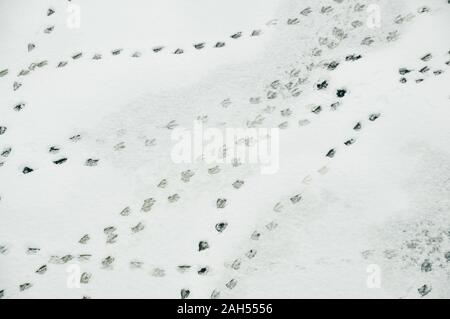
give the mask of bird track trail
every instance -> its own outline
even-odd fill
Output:
[[[228,186],[230,190],[224,191],[230,196],[212,198],[206,206],[217,212],[209,219],[209,230],[201,232],[204,239],[192,244],[199,255],[214,248],[214,242],[226,240],[228,230],[240,221],[235,216],[227,218],[226,210],[233,204],[233,197],[239,193],[240,189],[251,188],[256,186],[248,183],[246,177],[251,176],[251,172],[244,170],[234,173],[238,168],[229,168],[222,165],[206,168],[194,168],[180,171],[178,180],[174,181],[163,176],[154,181],[155,188],[150,192],[149,198],[143,199],[140,207],[134,203],[117,210],[114,222],[106,223],[101,234],[80,234],[81,253],[69,253],[61,255],[46,253],[51,259],[46,263],[42,262],[36,268],[36,276],[42,276],[55,264],[66,264],[77,259],[82,263],[92,263],[93,252],[89,251],[89,239],[103,237],[110,252],[108,256],[95,256],[98,267],[114,270],[114,263],[120,252],[114,250],[114,245],[119,241],[128,241],[128,236],[135,237],[146,231],[146,224],[151,222],[152,215],[162,202],[170,211],[170,206],[182,203],[185,197],[195,196],[196,187],[190,187],[199,176],[208,176],[212,180],[231,173],[234,178],[220,181]],[[256,120],[245,120],[244,126],[260,125],[264,122],[277,123],[282,133],[293,128],[304,132],[308,130],[308,125],[315,121],[320,121],[322,112],[340,112],[345,105],[345,96],[352,93],[345,89],[345,83],[336,84],[319,78],[312,80],[315,70],[325,70],[332,73],[342,63],[352,63],[364,58],[364,54],[349,52],[337,61],[333,60],[306,67],[310,73],[299,72],[295,69],[290,70],[288,79],[283,85],[281,80],[276,80],[269,84],[265,94],[268,103],[279,104],[275,106],[268,106],[253,117]],[[320,166],[305,176],[299,176],[303,181],[303,186],[299,192],[275,202],[274,206],[266,209],[280,214],[286,205],[301,205],[301,198],[311,182],[327,172],[328,163],[343,150],[360,141],[357,137],[359,130],[369,123],[376,122],[381,115],[375,111],[362,120],[359,116],[354,118],[354,126],[343,136],[341,145],[330,145],[329,149],[324,149],[322,155],[326,164]],[[196,264],[162,265],[154,265],[149,268],[153,277],[161,277],[170,275],[175,271],[182,274],[197,272],[197,276],[206,276],[215,269],[203,261]],[[285,101],[277,102],[280,96],[290,95],[295,98],[301,95],[312,94],[317,91],[325,92],[328,105],[317,103],[306,112],[294,107],[283,108]],[[237,271],[243,262],[249,262],[257,256],[257,249],[250,244],[244,254],[230,262],[226,267]],[[233,289],[239,282],[232,276],[222,287],[218,287],[211,292],[211,298],[218,298],[222,289]],[[131,267],[140,269],[148,263],[137,256],[129,261]],[[180,298],[188,298],[193,292],[188,283],[180,287]],[[153,53],[158,54],[163,50],[178,55],[188,52],[180,47],[170,51],[162,45]],[[264,232],[256,229],[249,234],[251,244],[262,236],[264,241]],[[87,158],[84,164],[90,168],[101,164],[101,158]],[[28,72],[45,67],[49,62],[45,60],[30,65]],[[65,164],[70,158],[62,155],[57,157],[52,161],[57,166]],[[82,284],[86,285],[90,282],[92,274],[84,271],[80,279]],[[17,112],[26,111],[27,102],[19,102],[12,108]],[[268,232],[276,228],[276,217],[263,226]],[[56,143],[48,149],[50,154],[58,154],[61,150],[60,143]],[[24,291],[33,287],[33,282],[26,282],[19,285],[19,291]],[[261,97],[249,97],[249,103],[258,105],[263,104]],[[22,84],[18,79],[13,80],[13,92],[21,90]],[[79,51],[70,58],[75,61],[86,57],[85,53]],[[2,157],[7,158],[14,149],[12,145],[2,151]],[[112,49],[111,56],[124,55],[127,50],[119,49]],[[21,172],[28,175],[36,169],[24,165]],[[144,57],[139,51],[129,51],[131,58],[139,58]],[[292,26],[298,23],[296,17],[287,19],[287,25]],[[82,135],[74,135],[69,139],[73,142],[82,141]],[[310,54],[310,58],[315,59],[322,54],[315,49]],[[176,126],[176,119],[163,127],[170,130]],[[65,67],[68,60],[62,60],[56,64],[59,69]],[[231,35],[231,42],[243,36],[243,33]],[[40,249],[30,247],[32,253],[44,254]],[[211,47],[218,49],[224,46],[220,41]],[[339,42],[327,46],[331,50],[338,47]],[[8,129],[3,125],[0,129],[2,136]],[[250,37],[259,36],[260,32],[254,33],[256,29],[250,33]],[[366,48],[367,37],[363,37],[361,44]],[[221,106],[228,108],[229,104],[225,98]],[[93,54],[94,60],[100,60],[103,56]],[[428,73],[430,69],[420,69],[420,74]],[[203,50],[207,47],[197,47],[193,44],[194,50]],[[9,70],[0,72],[6,78],[9,74]],[[407,71],[399,71],[402,76],[413,72]],[[120,150],[124,144],[118,143],[115,150]],[[391,41],[392,34],[388,33],[386,41]],[[126,227],[121,224],[122,220],[127,222]],[[1,290],[1,296],[5,296],[5,290]],[[323,39],[324,46],[330,43]],[[308,11],[302,11],[301,18]],[[292,121],[298,112],[299,117]],[[2,250],[8,248],[1,245]],[[311,17],[309,12],[306,16]]]

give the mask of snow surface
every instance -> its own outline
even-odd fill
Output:
[[[80,7],[80,28],[68,28],[68,0],[1,0],[0,5],[0,70],[9,69],[0,79],[0,126],[7,129],[0,137],[0,297],[7,298],[275,298],[448,298],[450,267],[450,130],[447,125],[450,114],[450,6],[446,0],[306,0],[228,1],[212,0],[130,0],[126,1],[86,0],[70,1]],[[212,163],[175,164],[170,156],[174,145],[168,122],[190,130],[199,116],[211,128],[244,128],[259,115],[265,117],[258,127],[275,128],[280,127],[279,171],[264,176],[257,165],[219,165],[220,172],[211,175]],[[88,283],[72,286],[73,271],[92,275]],[[374,4],[380,9],[380,25],[372,29],[368,23]],[[108,243],[104,228],[115,226],[116,243]],[[43,60],[48,63],[21,77],[18,73]],[[145,199],[157,200],[150,211],[142,212]],[[195,173],[187,183],[180,175],[188,169]],[[213,227],[221,221],[229,224],[221,234]],[[216,200],[227,198],[226,208],[217,209]],[[111,267],[101,266],[107,256],[115,257]],[[199,241],[208,241],[209,249],[198,251]],[[85,166],[87,159],[99,159],[97,166]],[[146,227],[136,234],[130,229],[140,223]],[[231,186],[237,179],[245,182],[239,190]],[[335,95],[339,88],[348,91],[343,99]],[[84,245],[78,241],[87,233],[91,239]],[[318,91],[317,84],[327,80],[328,87]],[[331,61],[340,62],[334,71],[327,67]],[[167,198],[175,194],[181,198],[172,204]],[[370,285],[374,268],[378,285]],[[205,42],[205,47],[198,51],[192,45]],[[119,214],[128,206],[131,212],[127,217]],[[406,75],[398,74],[401,67],[412,71]],[[331,148],[337,153],[333,158],[325,156]],[[301,200],[294,204],[290,198],[301,194]],[[287,24],[287,20],[298,18],[299,24]],[[206,266],[209,272],[201,276],[198,271]],[[25,104],[21,111],[13,110],[20,102]],[[268,92],[277,93],[276,99],[268,99]],[[348,147],[344,143],[351,138],[356,142]],[[239,40],[229,36],[242,31]],[[48,152],[52,146],[60,149],[58,153]],[[361,59],[345,61],[351,54]],[[279,113],[290,108],[290,117]],[[35,273],[44,264],[47,272]],[[159,53],[152,50],[159,45],[164,47]],[[322,112],[310,112],[320,104]],[[100,61],[91,58],[96,54],[102,54]],[[53,162],[67,157],[60,166]],[[133,267],[130,262],[141,262],[140,267]],[[34,170],[23,175],[25,166]],[[167,187],[157,186],[165,178]],[[228,98],[231,104],[225,107],[222,102]],[[43,30],[55,26],[49,35]],[[213,47],[223,40],[225,47]],[[71,57],[82,51],[79,60]],[[14,91],[14,82],[23,84]],[[359,121],[362,130],[353,129]],[[431,59],[420,60],[431,52]],[[339,101],[336,110],[329,106]],[[36,46],[28,52],[29,42]],[[181,48],[184,54],[172,54]],[[57,67],[62,60],[69,64]]]

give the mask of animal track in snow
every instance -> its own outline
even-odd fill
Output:
[[[417,84],[421,83],[428,79],[436,78],[446,72],[444,68],[450,65],[450,52],[446,52],[443,56],[441,53],[438,59],[431,53],[424,54],[419,60],[420,65],[416,68],[400,67],[398,71],[401,76],[399,82],[405,84],[413,80]],[[436,60],[440,60],[432,66],[430,66],[430,62],[435,62]]]
[[[296,84],[286,84],[288,85],[279,91],[287,91],[291,92],[294,97],[299,95],[300,91]],[[193,171],[188,170],[181,173],[181,180],[187,184],[194,175]],[[152,210],[153,205],[156,201],[150,198],[150,202],[145,201],[142,210],[143,212]],[[103,260],[102,265],[106,268],[110,268],[114,261],[114,257],[109,256]],[[339,62],[334,61],[327,64],[327,68],[331,71],[335,69],[339,66]],[[217,174],[221,172],[220,168],[216,167],[208,169],[208,174],[213,175]],[[281,111],[281,116],[288,118],[293,114],[291,110],[287,109]],[[328,14],[333,11],[333,7],[323,7],[320,13],[323,14]],[[346,58],[347,61],[355,61],[360,59],[362,57],[359,55],[351,55]],[[232,289],[237,285],[237,281],[233,279],[228,282],[226,286],[230,289]],[[89,159],[85,162],[87,166],[94,166],[97,164],[98,160],[93,159]],[[186,288],[181,290],[181,296],[185,298],[189,297],[190,293],[189,289]],[[244,184],[243,181],[239,180],[232,185],[235,189],[239,189]],[[131,210],[128,207],[122,210],[121,216],[127,216],[131,214]],[[249,250],[246,254],[247,258],[251,258],[255,257],[256,250]],[[77,60],[83,58],[83,53],[81,52],[72,56],[72,59]],[[259,239],[262,234],[258,232],[254,232],[251,236],[253,240]],[[341,91],[337,90],[336,94],[338,98],[344,98],[346,91]],[[110,52],[113,55],[119,55],[123,53],[123,50],[119,49],[116,49]],[[289,19],[287,24],[294,25],[298,24],[297,18]],[[222,231],[228,226],[228,222],[221,222],[216,225],[215,229],[220,223]],[[311,9],[304,9],[301,14],[307,16],[311,13]],[[276,223],[271,223],[267,225],[266,229],[272,229],[276,228]],[[167,180],[164,179],[165,183],[160,182],[157,187],[163,188],[167,186]],[[220,199],[224,201],[223,207],[219,207],[223,205],[221,203],[219,206],[219,201],[217,201],[217,208],[218,208],[225,208],[226,199]],[[174,202],[180,198],[178,194],[174,194],[168,197],[176,200]],[[220,292],[214,290],[211,295],[213,297],[219,297]],[[202,247],[210,248],[208,242],[202,240]],[[261,102],[256,98],[252,98],[251,103],[257,104]],[[371,117],[371,121],[375,120],[380,116],[375,113]],[[283,128],[288,128],[287,121],[279,125]],[[67,65],[67,62],[61,62],[57,65],[60,67]],[[333,109],[337,109],[338,105],[336,101],[331,108]],[[304,119],[300,119],[299,122],[304,121],[301,123],[309,123],[309,120]],[[276,97],[273,92],[267,96],[271,96],[274,100]],[[347,145],[353,144],[355,140],[353,139],[348,139],[345,143],[350,141],[353,142]],[[102,56],[98,54],[94,55],[94,61],[96,56],[99,60]],[[259,35],[259,31],[254,34],[252,32],[252,36],[256,36]],[[132,55],[135,57],[140,57],[141,53],[135,56],[136,52]],[[217,46],[218,42],[215,47],[219,48],[225,46],[223,45]],[[27,169],[29,169],[31,173],[34,170],[26,166]],[[0,129],[0,135],[6,133],[6,126],[5,130],[2,134]],[[89,235],[85,235],[87,236],[86,244],[89,240]],[[155,53],[159,52],[163,49],[162,46],[160,50],[155,51]],[[259,120],[252,123],[258,125]],[[137,229],[144,230],[140,228],[144,225],[140,225]],[[57,160],[53,163],[57,164],[61,164],[65,162],[59,163],[55,163],[59,160]],[[39,67],[44,67],[47,63],[45,63]],[[361,129],[361,124],[359,124],[358,130]],[[183,51],[176,54],[182,54],[185,52]],[[8,70],[4,75],[6,76],[8,74]],[[241,38],[242,34],[237,37],[237,38]],[[95,163],[95,165],[88,165],[88,163],[92,164]],[[321,109],[317,114],[324,110]],[[281,86],[281,85],[277,87],[278,90]],[[205,48],[204,44],[201,48]],[[67,158],[61,158],[61,160],[66,159]],[[3,291],[1,291],[2,297],[3,295]],[[297,195],[291,198],[296,198]],[[109,232],[108,236],[112,234]],[[331,45],[332,48],[335,45]],[[300,79],[298,83],[301,83]],[[134,227],[136,227],[140,224],[138,224]],[[199,251],[200,249],[200,243],[199,245]],[[201,269],[207,269],[206,267]],[[25,168],[24,173],[25,175]]]

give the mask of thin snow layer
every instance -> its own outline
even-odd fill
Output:
[[[80,29],[67,28],[67,1],[7,1],[0,2],[0,70],[9,69],[0,79],[0,127],[6,128],[0,139],[0,296],[6,298],[210,298],[386,297],[391,298],[448,297],[449,253],[449,158],[450,72],[449,5],[445,0],[371,1],[336,0],[312,1],[181,1],[71,1],[81,9]],[[262,175],[258,166],[196,163],[176,164],[171,160],[173,126],[191,129],[196,120],[211,128],[242,128],[251,125],[280,128],[279,170],[273,175]],[[374,9],[380,8],[381,24],[369,29],[367,22]],[[214,226],[222,221],[229,226],[220,234]],[[225,208],[217,208],[217,199],[227,199]],[[208,248],[199,252],[199,242],[208,242]],[[232,186],[238,179],[245,182],[239,189]],[[190,179],[182,178],[188,169],[194,173]],[[151,209],[142,209],[147,203],[155,201]],[[337,90],[345,90],[345,96],[337,97]],[[229,36],[242,32],[237,40]],[[192,45],[205,43],[201,50]],[[45,60],[45,65],[29,67]],[[23,175],[25,167],[34,170]],[[410,70],[400,75],[399,68]],[[134,233],[139,224],[145,228]],[[31,72],[19,76],[22,69]]]

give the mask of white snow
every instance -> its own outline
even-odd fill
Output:
[[[80,0],[70,2],[80,7],[80,29],[66,27],[68,1],[3,0],[0,4],[0,70],[9,69],[9,73],[0,79],[0,125],[8,128],[0,138],[0,152],[11,146],[11,155],[0,158],[0,246],[0,290],[9,298],[179,298],[181,289],[189,289],[189,298],[209,298],[214,290],[223,298],[420,298],[418,289],[425,285],[433,289],[425,297],[448,298],[449,263],[444,255],[450,250],[449,218],[450,72],[449,6],[446,0],[356,1],[314,0],[226,1],[137,0],[129,1]],[[219,165],[220,173],[208,174],[214,163],[175,164],[170,157],[174,144],[166,125],[174,120],[179,127],[191,129],[198,116],[207,116],[207,128],[243,128],[260,114],[265,118],[260,127],[275,128],[287,120],[288,128],[280,130],[280,168],[275,175],[262,175],[257,165]],[[292,76],[292,69],[300,70],[302,95],[293,98],[288,89],[280,90],[277,99],[267,100],[270,83],[279,79],[283,85],[299,77]],[[369,28],[367,6],[355,11],[357,4],[379,4],[381,21],[379,28]],[[70,255],[91,254],[90,261],[73,260],[61,265],[50,263],[50,257]],[[71,287],[75,267],[93,275],[89,283]],[[371,264],[381,271],[379,288],[369,285]],[[18,78],[19,71],[46,59],[49,64]],[[104,228],[116,226],[117,242],[108,245]],[[116,258],[111,269],[103,269],[101,263],[107,255]],[[399,67],[414,70],[405,76],[409,82],[400,84]],[[157,201],[148,213],[140,210],[148,197]],[[189,169],[196,173],[188,183],[181,180],[181,173]],[[229,225],[220,235],[213,227],[222,220]],[[146,227],[135,235],[130,229],[141,221]],[[335,26],[348,34],[341,42],[336,36]],[[324,63],[339,61],[337,70],[329,71]],[[217,198],[227,198],[226,208],[216,208]],[[199,253],[198,242],[208,241],[210,248]],[[317,91],[316,84],[325,80],[329,83],[327,89]],[[345,56],[362,54],[360,61],[345,61]],[[99,159],[98,166],[86,167],[86,159]],[[421,270],[424,260],[432,262],[432,271]],[[144,262],[139,270],[129,266],[131,260]],[[91,239],[85,246],[77,242],[87,233]],[[373,36],[373,45],[361,45],[362,39]],[[41,265],[49,266],[44,275],[34,273]],[[396,16],[412,16],[402,23],[394,23]],[[240,190],[232,187],[236,179],[245,181]],[[279,111],[289,108],[294,114],[284,118]],[[32,282],[33,287],[20,292],[19,285]],[[301,193],[302,199],[294,205],[289,198]],[[336,90],[346,88],[345,98],[337,98]],[[181,198],[173,204],[166,199],[177,193]],[[232,290],[225,286],[232,278],[238,282]],[[288,18],[299,18],[299,24],[287,25]],[[325,157],[330,148],[337,150],[334,158]],[[318,115],[310,111],[317,104],[323,107]],[[166,188],[156,187],[163,178],[169,182]],[[34,255],[26,254],[29,247],[41,249]],[[25,108],[18,112],[12,108],[23,101]],[[196,272],[207,265],[209,272],[201,276]],[[56,28],[48,35],[42,31],[52,24]],[[432,69],[425,74],[418,72],[425,64]],[[119,215],[127,206],[132,210],[129,216]],[[262,233],[258,241],[249,238],[256,231]],[[53,145],[61,149],[56,155],[48,151]],[[27,43],[34,43],[37,48],[27,53]],[[309,6],[313,11],[306,16],[299,13]],[[349,147],[343,144],[352,137],[357,142]],[[320,13],[325,6],[332,6],[332,13]],[[192,266],[183,273],[176,268],[181,265]],[[198,50],[192,46],[205,41],[205,48]],[[238,40],[229,37],[239,31],[244,32]],[[425,62],[419,59],[431,52],[432,59]],[[342,102],[336,111],[329,106],[336,101]],[[380,118],[370,122],[369,115],[380,113]],[[30,174],[21,174],[24,167],[34,168]],[[227,42],[224,48],[213,47],[219,41]],[[352,130],[358,121],[363,125],[360,131]],[[69,63],[61,69],[56,67],[61,60]],[[363,22],[359,28],[350,25],[355,20]],[[261,97],[261,103],[251,103],[250,98]],[[152,52],[155,46],[165,46],[161,52]],[[84,55],[76,60],[70,58],[80,51]],[[92,60],[93,54],[102,54],[102,60]],[[13,92],[14,81],[24,84]],[[394,31],[398,31],[398,39],[389,41]],[[231,99],[228,108],[220,104],[226,99]],[[50,7],[56,11],[52,16],[45,14]],[[52,162],[67,157],[61,166]],[[123,49],[119,55],[110,54],[114,49]],[[260,36],[250,36],[254,30],[261,30]],[[317,47],[322,50],[320,56],[312,54]],[[178,48],[185,50],[183,54],[172,54]],[[431,11],[418,13],[424,5]],[[69,140],[80,133],[80,141]],[[298,125],[307,118],[310,125]],[[141,57],[131,57],[137,50]]]

